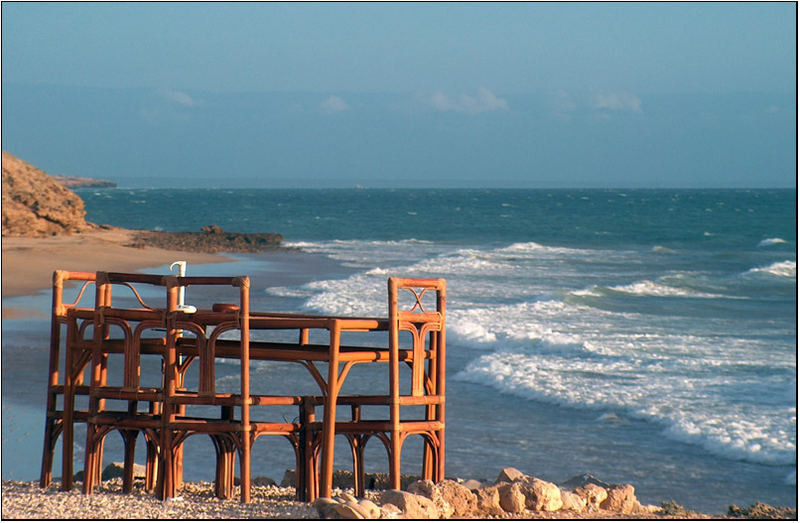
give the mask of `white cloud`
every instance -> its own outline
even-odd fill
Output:
[[[641,112],[641,100],[635,96],[625,92],[618,93],[603,93],[595,95],[593,102],[593,107],[597,109],[605,109],[613,111],[622,111]]]
[[[431,105],[436,109],[440,111],[450,111],[463,112],[471,114],[476,114],[488,111],[499,110],[508,110],[509,107],[506,100],[498,97],[489,90],[485,88],[479,88],[476,98],[465,94],[460,95],[457,99],[453,99],[440,92],[435,93],[430,100]]]
[[[342,98],[332,95],[321,103],[320,106],[327,114],[332,114],[348,110],[350,108],[346,102]]]
[[[167,100],[171,101],[180,105],[188,107],[192,107],[197,105],[197,102],[193,99],[187,94],[183,92],[175,90],[169,89],[161,89],[160,92],[161,96]]]

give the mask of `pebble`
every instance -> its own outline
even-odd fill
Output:
[[[180,498],[162,502],[152,494],[143,490],[143,482],[136,480],[132,494],[122,494],[122,480],[114,479],[102,483],[92,496],[82,495],[82,485],[78,484],[70,491],[62,492],[57,482],[42,490],[35,481],[27,482],[4,480],[2,484],[2,519],[50,519],[69,520],[74,519],[113,520],[122,518],[147,520],[152,519],[318,519],[319,515],[313,505],[294,500],[295,489],[272,486],[258,486],[252,488],[251,504],[242,504],[239,500],[238,488],[235,488],[234,499],[221,500],[213,496],[213,483],[207,482],[185,483],[180,492]]]

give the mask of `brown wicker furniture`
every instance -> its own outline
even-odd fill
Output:
[[[413,279],[392,277],[388,280],[389,314],[388,326],[389,338],[388,349],[381,354],[381,361],[388,355],[388,372],[389,392],[385,395],[350,395],[337,397],[337,404],[351,407],[351,421],[335,421],[335,432],[346,436],[350,445],[354,463],[354,487],[357,496],[364,497],[364,451],[369,438],[376,437],[382,442],[388,454],[390,488],[400,489],[402,447],[407,437],[416,433],[424,439],[422,477],[438,482],[444,478],[446,344],[445,329],[446,283],[441,279]],[[400,363],[406,363],[410,370],[405,384],[401,385]],[[363,408],[371,409],[372,417],[362,417]],[[328,451],[324,446],[327,441],[323,435],[323,459]],[[322,467],[329,467],[330,459]],[[375,417],[375,409],[381,412]],[[433,296],[424,296],[430,291]]]
[[[103,439],[115,429],[124,437],[126,470],[124,489],[129,491],[132,480],[133,452],[137,436],[144,433],[148,448],[148,488],[155,488],[161,500],[175,496],[182,482],[183,442],[194,433],[210,435],[216,451],[215,494],[228,499],[233,492],[235,458],[239,455],[242,503],[250,500],[251,445],[262,435],[281,435],[288,439],[295,451],[298,498],[308,500],[331,495],[335,434],[344,434],[353,453],[357,492],[363,496],[363,448],[373,436],[383,442],[389,455],[391,485],[399,489],[402,446],[408,435],[420,434],[424,441],[423,476],[437,481],[444,477],[445,352],[445,280],[389,278],[389,318],[369,318],[250,312],[248,277],[185,277],[108,273],[98,273],[94,308],[63,306],[55,285],[48,405],[42,485],[58,431],[65,432],[65,458],[69,450],[67,430],[76,419],[87,422],[86,468],[85,492],[90,493],[100,476]],[[250,387],[250,362],[255,360],[299,363],[304,366],[320,389],[321,396],[253,394]],[[380,363],[387,367],[388,394],[339,395],[346,378],[355,364]],[[111,286],[154,285],[167,292],[164,308],[149,307],[133,289],[141,307],[125,308],[111,304]],[[185,309],[178,304],[180,290],[193,287],[193,298],[203,294],[220,295],[220,289],[233,288],[236,302]],[[238,386],[233,392],[218,390],[214,370],[220,358],[239,360]],[[298,416],[292,421],[269,421],[252,413],[277,406],[298,407]],[[80,371],[66,373],[63,386],[58,384],[58,363],[61,324],[68,324],[66,367]],[[61,415],[52,407],[58,394],[65,395],[65,405],[73,405],[76,392],[90,395],[89,410],[84,414],[67,407]],[[149,378],[159,384],[145,387],[140,383],[142,357],[163,358],[162,370]],[[368,346],[342,344],[342,335],[387,332],[386,343],[374,343],[374,334]],[[265,341],[274,331],[297,331],[297,342]],[[123,371],[120,378],[109,377],[108,358],[121,354]],[[91,385],[82,385],[80,376],[91,359]],[[350,420],[337,420],[337,406],[350,406]],[[310,331],[324,332],[326,343],[310,343]],[[408,386],[402,385],[401,362],[409,366]],[[361,412],[382,407],[384,415],[367,418]],[[186,380],[191,368],[197,372],[197,380]],[[322,417],[318,421],[316,407],[321,407]],[[409,417],[408,411],[416,409],[418,415]],[[111,409],[112,402],[125,408]]]
[[[59,436],[62,436],[62,490],[72,489],[73,473],[73,453],[74,423],[85,422],[88,411],[76,409],[75,396],[88,394],[88,387],[83,384],[84,372],[89,360],[90,353],[74,354],[75,349],[73,341],[78,334],[78,326],[74,318],[68,318],[68,312],[77,308],[86,290],[95,280],[95,273],[58,270],[53,273],[50,344],[44,439],[40,483],[40,487],[48,487],[52,481],[52,469],[55,447]],[[64,284],[70,281],[83,282],[72,303],[64,303]],[[64,358],[64,373],[58,372]],[[66,336],[61,335],[66,325]]]
[[[93,311],[71,311],[70,315],[80,316],[93,327],[92,339],[85,344],[91,350],[91,374],[84,469],[84,493],[91,493],[98,481],[102,470],[102,450],[105,437],[116,429],[124,440],[124,464],[123,493],[132,490],[135,445],[139,435],[144,435],[148,450],[146,486],[151,490],[154,485],[159,445],[160,409],[164,396],[164,381],[162,375],[145,387],[141,382],[142,357],[157,358],[159,369],[166,349],[165,331],[168,325],[167,307],[154,308],[144,302],[133,284],[163,287],[163,275],[153,275],[98,272],[96,282],[96,306]],[[134,309],[112,305],[112,289],[116,286],[130,289],[138,302]],[[112,356],[121,358],[121,369],[110,371],[109,360]],[[147,410],[141,410],[141,404],[147,404]]]

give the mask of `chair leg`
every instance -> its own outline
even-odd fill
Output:
[[[124,467],[122,491],[124,493],[129,493],[133,490],[135,455],[135,448],[138,435],[138,431],[134,430],[126,430],[121,431],[124,442]]]
[[[219,498],[222,498],[222,492],[224,465],[223,456],[223,452],[218,438],[213,435],[209,435],[215,447],[216,460],[214,486],[214,495]]]
[[[74,435],[73,428],[73,414],[72,410],[73,404],[73,400],[65,392],[65,401],[63,413],[62,428],[62,476],[61,491],[68,491],[72,489],[73,475],[73,447],[74,443],[73,439]]]
[[[292,444],[295,452],[295,477],[296,499],[299,501],[305,501],[307,497],[307,492],[306,483],[307,473],[305,467],[306,463],[305,450],[305,437],[304,432],[302,429],[298,434],[291,436],[286,436]]]
[[[60,431],[57,420],[49,416],[46,417],[44,438],[40,480],[39,484],[41,488],[47,488],[52,482],[52,468],[56,442]]]
[[[296,486],[296,496],[298,500],[310,502],[316,499],[316,487],[317,483],[315,451],[315,433],[312,426],[315,422],[315,407],[310,397],[304,397],[300,407],[300,417],[302,424],[298,436],[297,449]]]
[[[96,446],[95,450],[96,456],[96,464],[94,469],[94,473],[93,484],[98,486],[102,481],[102,468],[104,451],[104,447],[105,435]]]
[[[234,476],[232,455],[233,451],[230,444],[224,436],[219,435],[209,434],[215,446],[216,458],[215,483],[214,488],[215,496],[221,499],[231,499],[233,492],[233,474]]]
[[[241,499],[242,503],[250,503],[251,464],[250,461],[251,457],[250,448],[250,432],[246,430],[242,432],[240,439],[241,447],[240,458],[240,477]]]
[[[228,449],[226,463],[226,480],[227,490],[226,494],[229,499],[233,498],[235,478],[235,471],[236,451],[235,447],[231,445]]]
[[[390,461],[390,482],[391,488],[399,490],[401,487],[400,475],[401,463],[401,454],[402,442],[400,434],[398,431],[392,431],[390,438],[391,442]]]
[[[156,487],[158,471],[158,450],[157,445],[147,439],[147,456],[146,463],[145,486],[145,490],[148,492],[153,492]]]
[[[364,449],[366,441],[366,438],[359,435],[347,435],[350,446],[353,459],[354,491],[356,497],[364,497],[365,491]]]
[[[423,479],[434,480],[435,472],[435,459],[434,450],[431,443],[427,437],[423,437],[423,451],[422,470],[421,475]]]
[[[92,494],[96,481],[96,468],[98,468],[97,461],[97,449],[98,445],[97,430],[93,424],[89,423],[87,426],[87,433],[86,437],[83,482],[83,494],[88,495]]]
[[[312,502],[320,496],[320,474],[319,467],[320,463],[321,439],[321,432],[318,432],[312,436],[315,436],[307,441],[307,445],[305,453],[305,465],[306,481],[305,481],[307,497],[305,501]]]
[[[174,482],[176,490],[180,490],[183,485],[183,465],[184,447],[182,441],[181,444],[177,446],[173,454],[174,468]]]
[[[445,430],[440,430],[437,435],[438,439],[438,446],[436,450],[436,468],[434,480],[437,483],[445,479]]]
[[[159,480],[157,489],[159,499],[164,500],[171,498],[175,496],[175,488],[174,477],[175,469],[173,457],[174,451],[172,444],[172,436],[171,431],[164,429],[162,432],[161,444],[162,456],[158,474]]]

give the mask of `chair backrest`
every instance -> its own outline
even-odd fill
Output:
[[[96,274],[89,272],[75,272],[63,270],[57,270],[53,272],[51,320],[50,350],[49,361],[49,376],[48,383],[49,387],[57,387],[59,383],[59,374],[61,339],[61,332],[62,324],[67,324],[69,311],[77,309],[80,302],[87,288],[96,281]],[[83,282],[73,302],[64,304],[64,284],[70,281]],[[49,396],[47,402],[52,403],[56,399]],[[81,371],[83,367],[79,365],[79,369],[73,372]],[[65,373],[69,374],[71,369],[65,369]]]
[[[446,284],[444,279],[427,279],[390,277],[388,282],[390,354],[390,389],[393,397],[399,396],[399,332],[404,331],[410,332],[412,337],[411,378],[411,396],[423,396],[429,394],[443,395],[445,387],[445,327],[446,305]],[[434,303],[426,305],[425,295],[429,292],[435,293]],[[428,349],[430,356],[426,357],[426,340],[429,336]],[[428,359],[428,373],[424,368]]]
[[[57,270],[53,272],[52,301],[52,315],[53,319],[62,322],[66,320],[66,314],[68,310],[77,307],[87,287],[91,284],[96,281],[96,273],[90,272],[76,272],[61,270]],[[67,304],[63,302],[63,293],[64,283],[68,281],[81,281],[84,283],[79,290],[76,299],[71,303]]]
[[[249,397],[249,293],[250,281],[247,276],[227,277],[210,277],[196,276],[190,277],[168,276],[164,278],[167,288],[167,306],[169,313],[173,319],[170,347],[176,344],[179,330],[187,330],[195,333],[199,363],[198,396],[209,397],[215,395],[215,343],[222,333],[233,330],[240,331],[241,385],[240,391],[243,397]],[[200,309],[195,312],[184,312],[179,309],[178,298],[180,289],[198,286],[230,286],[238,289],[238,304],[228,304],[224,306],[207,309]],[[172,378],[177,387],[179,377],[176,369]],[[175,362],[168,362],[168,365],[175,365]],[[168,394],[176,392],[168,389]],[[211,327],[210,333],[206,327]]]
[[[166,307],[159,308],[148,305],[143,299],[134,284],[155,286],[165,288],[164,275],[131,273],[96,272],[96,291],[94,315],[94,330],[92,377],[92,384],[96,387],[104,383],[107,378],[106,371],[102,369],[104,354],[103,344],[109,344],[108,336],[112,326],[118,327],[122,333],[122,339],[115,342],[122,343],[123,363],[123,372],[121,385],[124,390],[134,391],[140,388],[141,359],[144,331],[155,329],[166,329]],[[129,288],[138,303],[139,307],[125,307],[112,302],[112,289],[116,286]]]

